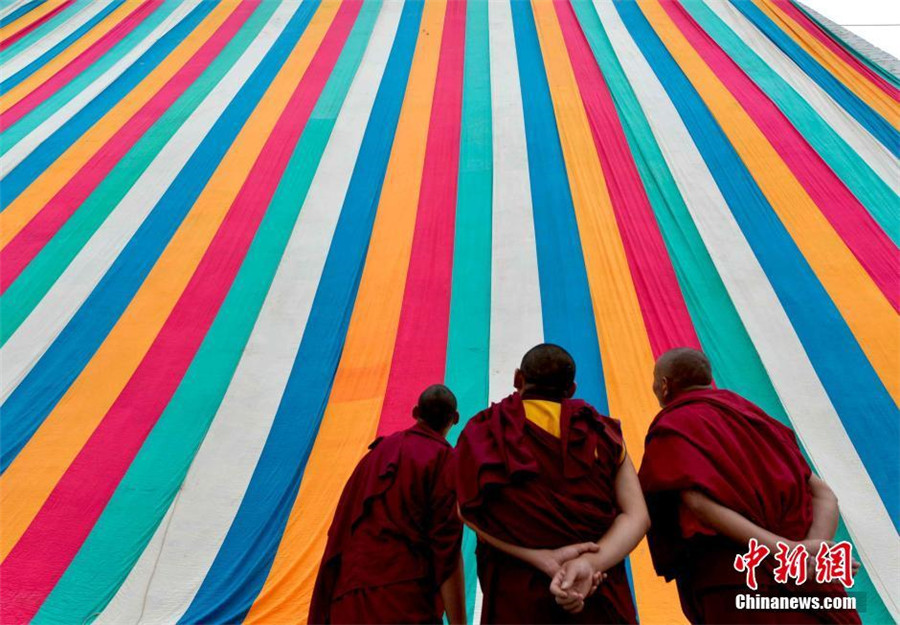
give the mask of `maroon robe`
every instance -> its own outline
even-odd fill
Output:
[[[676,579],[685,616],[695,623],[860,623],[858,614],[852,610],[836,612],[736,610],[736,594],[768,596],[845,596],[841,584],[816,584],[813,569],[803,585],[776,583],[772,574],[776,555],[771,553],[757,570],[758,591],[748,589],[745,574],[734,569],[735,556],[749,549],[705,528],[681,506],[680,491],[694,489],[746,517],[757,525],[790,540],[804,540],[812,522],[812,497],[808,482],[811,472],[792,431],[740,396],[726,390],[706,389],[685,392],[660,412],[649,427],[639,476],[646,496],[652,524],[647,538],[656,572],[668,580]]]
[[[425,424],[417,423],[408,429],[374,441],[368,453],[360,462],[345,487],[337,508],[314,590],[308,623],[440,623],[443,610],[438,589],[456,569],[460,555],[462,525],[458,518],[450,477],[445,470],[453,449],[443,437]]]
[[[580,400],[563,400],[560,417],[561,435],[558,439],[526,420],[521,397],[515,393],[472,418],[461,434],[455,452],[457,495],[463,515],[484,531],[500,540],[525,547],[553,549],[576,543],[600,540],[619,512],[613,489],[623,448],[620,423],[596,412],[591,406]],[[587,599],[582,613],[573,615],[561,609],[550,592],[551,579],[541,571],[480,541],[477,547],[478,575],[484,595],[481,623],[635,623],[635,611],[623,563],[609,569],[607,580]]]

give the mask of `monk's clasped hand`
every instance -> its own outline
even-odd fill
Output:
[[[591,561],[584,557],[579,557],[565,563],[553,578],[549,588],[559,606],[571,613],[577,613],[583,611],[585,599],[593,594],[606,576],[602,571],[596,571]]]

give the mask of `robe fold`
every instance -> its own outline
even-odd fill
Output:
[[[463,515],[485,532],[503,541],[527,547],[553,549],[576,543],[600,540],[620,511],[615,498],[614,483],[623,449],[620,423],[601,414],[581,400],[563,400],[560,412],[560,435],[559,439],[526,420],[521,396],[514,394],[473,417],[461,434],[454,455],[457,497]],[[549,590],[551,579],[541,571],[480,541],[477,547],[478,574],[483,592],[482,623],[635,623],[635,612],[623,562],[609,570],[607,579],[586,602],[582,613],[572,615],[559,608]]]
[[[755,611],[735,609],[736,594],[768,596],[845,596],[845,591],[839,583],[817,584],[812,569],[805,584],[778,584],[774,578],[775,554],[770,554],[756,570],[759,590],[749,590],[745,573],[734,570],[735,555],[747,553],[749,546],[738,544],[705,527],[681,505],[680,492],[695,489],[762,527],[789,540],[804,540],[812,523],[811,470],[801,452],[793,432],[748,401],[725,389],[700,389],[683,393],[659,413],[649,428],[639,475],[652,520],[648,540],[656,573],[677,582],[684,613],[694,623],[860,623],[856,611]]]
[[[453,449],[440,434],[420,422],[408,429],[374,441],[345,486],[329,531],[327,544],[314,589],[308,623],[440,623],[443,610],[438,589],[456,569],[460,555],[462,525],[457,516],[455,499],[447,466]]]

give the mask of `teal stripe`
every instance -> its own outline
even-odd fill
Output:
[[[711,360],[718,384],[742,394],[787,426],[791,424],[754,346],[711,259],[680,193],[635,94],[595,11],[590,0],[572,0],[573,6],[611,92],[630,147],[662,233],[692,320],[704,350]],[[891,622],[888,613],[867,574],[862,569],[856,578],[855,591],[866,595],[868,606],[863,619],[870,623]],[[842,522],[837,535],[837,540],[851,540]]]
[[[205,71],[157,121],[110,172],[94,191],[41,250],[0,298],[0,317],[2,321],[0,340],[4,344],[45,295],[69,264],[127,193],[170,139],[239,58],[276,8],[278,3],[263,2],[260,7]]]
[[[215,320],[176,393],[145,442],[87,540],[34,619],[33,623],[60,623],[85,622],[105,607],[127,576],[166,513],[177,492],[219,406],[243,352],[283,254],[342,105],[364,53],[381,6],[380,0],[365,3],[334,69],[303,132],[239,272]],[[279,3],[270,2],[262,4],[253,29],[258,30]]]
[[[0,63],[6,63],[23,50],[50,33],[65,22],[72,18],[91,5],[93,0],[78,0],[54,17],[12,44],[11,46],[0,52]]]
[[[864,64],[877,73],[890,83],[893,87],[900,88],[900,78],[895,75],[876,61],[865,54],[853,46],[849,41],[845,40],[840,36],[831,28],[809,13],[809,11],[799,2],[792,1],[792,3],[797,9],[803,13],[815,24],[825,31],[829,37]]]
[[[491,286],[492,153],[490,70],[488,25],[488,2],[469,1],[467,7],[463,102],[462,106],[461,135],[449,332],[445,380],[458,398],[461,421],[447,436],[454,445],[466,420],[488,405]],[[475,559],[475,535],[467,529],[463,540],[468,620],[472,621],[477,582],[477,569]]]
[[[50,117],[64,107],[74,98],[142,41],[177,8],[182,4],[184,0],[166,0],[151,14],[138,25],[131,33],[79,75],[9,128],[4,130],[0,144],[0,155],[4,154]]]
[[[856,153],[816,112],[804,99],[747,45],[701,0],[683,0],[683,4],[698,23],[741,68],[773,101],[834,172],[869,211],[895,244],[900,244],[900,199],[882,179],[872,170],[863,157]]]

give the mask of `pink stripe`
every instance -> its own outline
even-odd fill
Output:
[[[20,100],[1,116],[3,127],[9,128],[23,117],[50,97],[73,79],[125,37],[129,33],[149,14],[161,4],[162,0],[151,0],[144,3],[50,78]]]
[[[171,398],[202,341],[232,283],[291,156],[292,151],[335,64],[361,6],[358,0],[343,3],[308,69],[296,89],[188,285],[136,372],[51,494],[29,527],[0,567],[3,584],[0,605],[0,622],[21,623],[31,620],[91,530],[146,437]]]
[[[142,136],[207,68],[243,25],[262,0],[249,0],[240,5],[203,45],[159,91],[113,135],[0,252],[0,264],[4,268],[0,275],[0,294],[2,294],[32,260]],[[154,5],[163,0],[153,0]]]
[[[48,21],[72,4],[75,0],[68,0],[26,27],[0,42],[0,50],[4,50],[23,37],[44,23]]]
[[[900,260],[897,249],[869,213],[769,98],[716,44],[712,38],[702,30],[680,4],[664,2],[661,4],[688,40],[754,121],[837,232],[894,307],[900,309],[897,267]]]
[[[657,356],[674,347],[700,347],[671,262],[622,127],[609,89],[570,4],[563,0],[555,0],[555,6],[605,177],[653,353]]]
[[[893,99],[900,102],[900,91],[846,50],[823,30],[804,13],[795,7],[793,3],[786,0],[773,0],[776,5],[849,65],[867,78]]]
[[[386,435],[412,425],[411,410],[425,386],[443,382],[444,377],[449,321],[457,181],[458,176],[465,37],[466,2],[451,0],[447,6],[427,142],[425,159],[409,267],[391,369],[378,430],[379,435]]]

